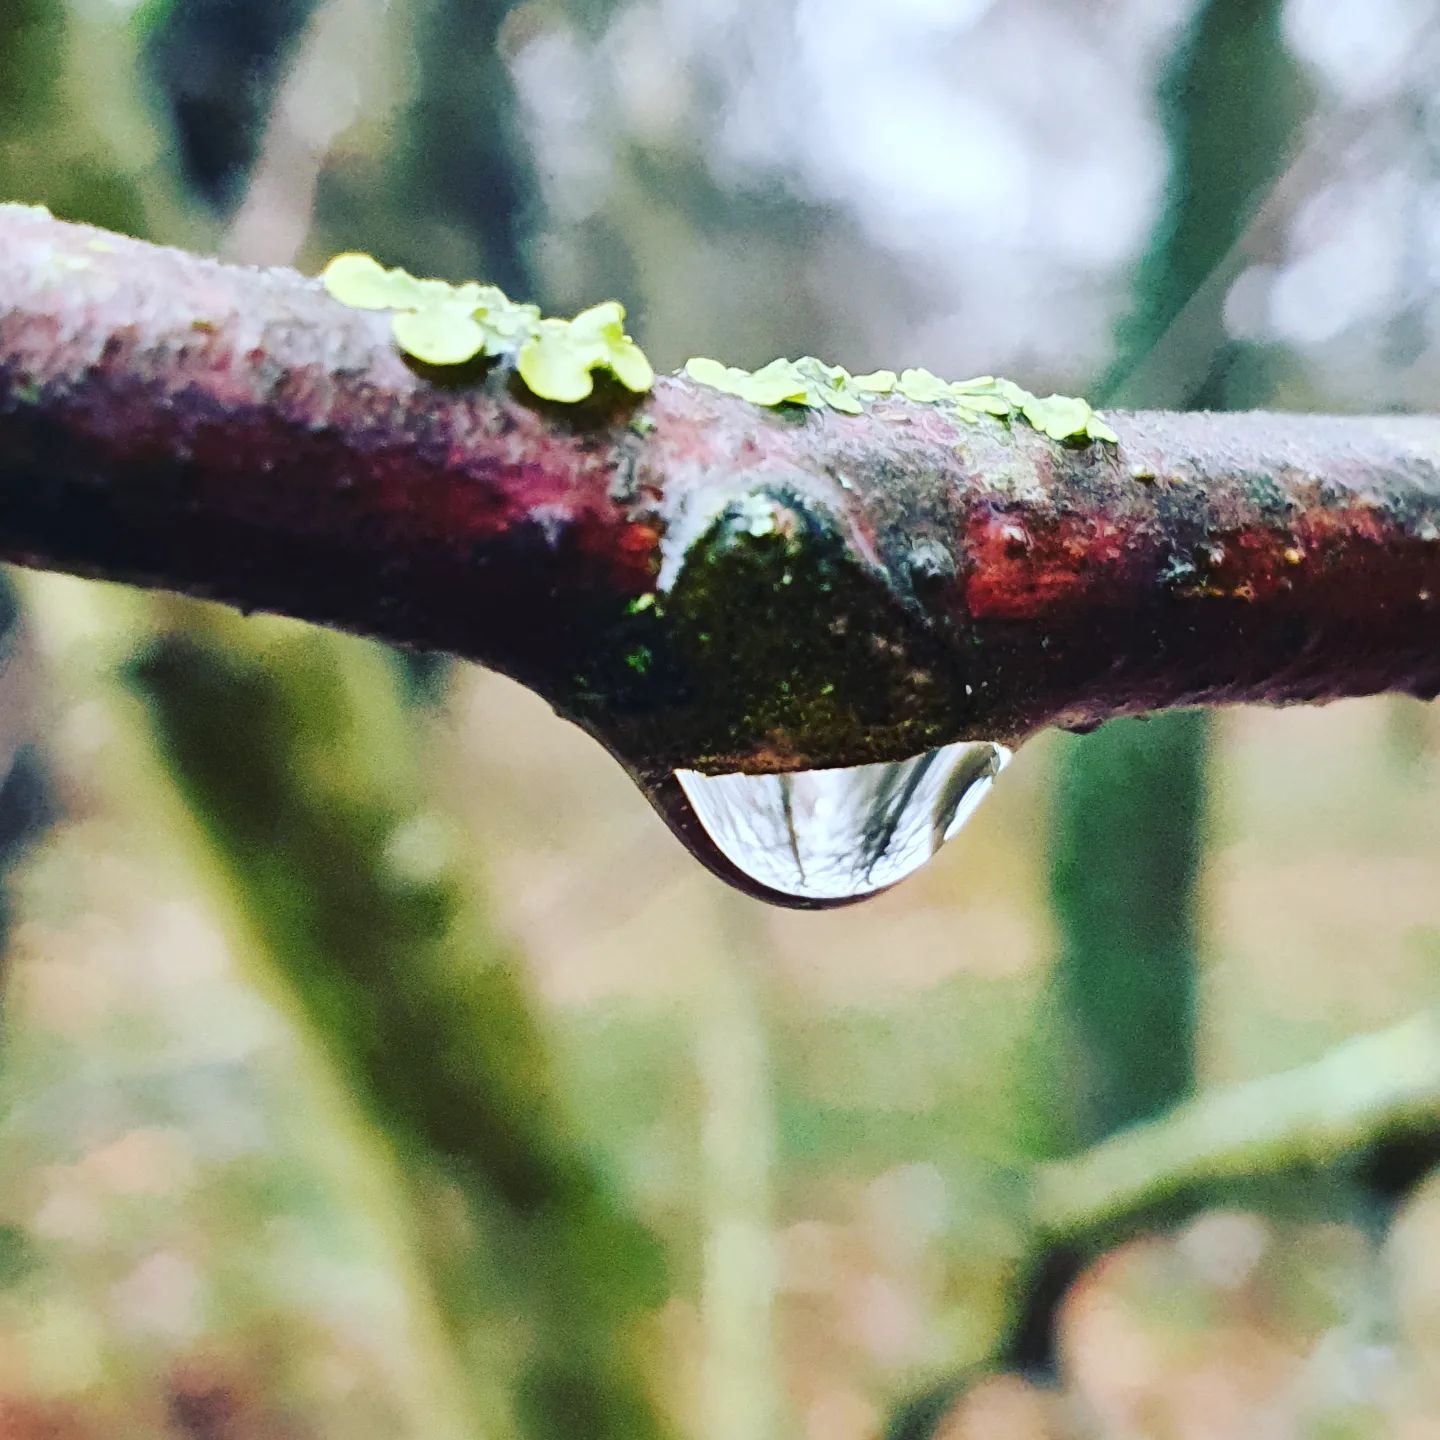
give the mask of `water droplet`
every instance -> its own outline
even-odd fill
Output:
[[[902,762],[766,775],[734,774],[711,776],[683,770],[673,774],[679,792],[653,798],[679,836],[713,872],[749,893],[783,906],[817,908],[846,903],[889,888],[916,870],[963,827],[1012,756],[1008,747],[990,742],[958,742]]]

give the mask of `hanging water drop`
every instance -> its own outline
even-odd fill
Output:
[[[958,742],[904,761],[789,773],[706,775],[682,769],[674,773],[686,813],[677,816],[674,804],[662,807],[676,832],[710,868],[751,893],[778,903],[814,907],[842,904],[888,888],[915,871],[964,826],[1011,757],[1010,749],[993,742]],[[716,864],[715,850],[726,864]]]

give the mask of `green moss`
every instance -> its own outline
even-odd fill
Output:
[[[387,269],[366,254],[348,253],[332,258],[321,277],[330,296],[352,308],[392,312],[392,329],[397,344],[408,356],[431,366],[463,365],[480,357],[509,357],[524,384],[538,397],[561,403],[577,403],[593,393],[595,370],[606,370],[628,390],[642,394],[653,386],[654,371],[639,345],[624,331],[625,308],[614,300],[589,308],[570,320],[542,317],[537,306],[512,302],[498,287],[471,282],[456,286],[440,280],[417,278],[400,269]]]
[[[984,683],[948,652],[947,642],[894,593],[885,575],[857,558],[838,519],[789,487],[771,483],[732,500],[686,550],[684,562],[665,593],[628,598],[596,621],[583,661],[553,698],[559,710],[595,734],[628,764],[645,773],[684,767],[718,771],[798,765],[843,754],[854,763],[919,753],[952,739],[974,705],[965,682]]]
[[[733,504],[695,544],[665,601],[665,641],[684,696],[679,707],[693,717],[685,741],[691,752],[722,768],[767,749],[794,762],[808,754],[921,752],[955,721],[959,683],[929,634],[875,592],[882,582],[857,564],[832,522],[787,492],[766,490]]]

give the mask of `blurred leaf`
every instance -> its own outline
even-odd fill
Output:
[[[25,1231],[18,1225],[0,1225],[0,1289],[13,1287],[33,1272],[39,1262]]]

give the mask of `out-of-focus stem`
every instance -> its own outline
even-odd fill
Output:
[[[467,1363],[466,1346],[474,1321],[474,1299],[449,1281],[432,1236],[424,1197],[431,1180],[371,1118],[335,1069],[315,1016],[299,1004],[283,966],[274,964],[222,856],[209,844],[204,826],[186,806],[155,748],[143,709],[121,689],[113,669],[151,629],[153,601],[39,575],[22,580],[21,590],[41,652],[50,662],[96,675],[86,703],[98,706],[107,723],[106,764],[94,771],[102,783],[101,803],[136,818],[159,855],[182,857],[187,883],[228,935],[239,973],[277,1010],[297,1040],[291,1058],[299,1082],[293,1100],[310,1111],[309,1123],[328,1138],[317,1148],[329,1178],[375,1229],[406,1302],[406,1333],[430,1396],[423,1419],[443,1440],[508,1440],[517,1435],[504,1380],[477,1372]]]
[[[1176,1103],[1192,1088],[1199,942],[1196,885],[1203,847],[1209,721],[1201,711],[1160,716],[1147,725],[1119,722],[1061,751],[1051,836],[1052,896],[1062,942],[1056,983],[1075,1049],[1069,1143],[1088,1142]],[[1221,294],[1204,290],[1206,281],[1241,238],[1251,217],[1285,168],[1302,109],[1299,70],[1283,41],[1279,0],[1203,0],[1159,88],[1173,157],[1169,200],[1135,279],[1135,312],[1123,323],[1107,398],[1150,404],[1175,381],[1156,348],[1172,326],[1185,329],[1187,346],[1208,348],[1207,369],[1226,353]],[[1189,403],[1204,403],[1192,379]]]
[[[1056,1242],[1080,1240],[1096,1246],[1119,1234],[1165,1200],[1209,1184],[1315,1170],[1361,1154],[1386,1139],[1408,1134],[1433,1135],[1440,1117],[1440,1014],[1427,1011],[1389,1029],[1344,1042],[1318,1060],[1292,1070],[1208,1091],[1150,1122],[1125,1130],[1076,1156],[1040,1167],[1035,1180],[1031,1215],[1042,1233]]]
[[[704,1336],[701,1432],[707,1440],[776,1440],[780,1432],[780,1378],[773,1310],[777,1279],[771,1195],[775,1124],[765,1025],[751,972],[758,929],[753,906],[727,894],[716,902],[724,907],[723,940],[710,958],[697,1009],[696,1054],[701,1088],[704,1258],[701,1300]]]
[[[1197,934],[1195,882],[1200,862],[1208,725],[1205,713],[1192,710],[1147,721],[1117,720],[1093,737],[1067,742],[1058,758],[1058,778],[1050,825],[1051,890],[1063,946],[1054,983],[1067,1026],[1070,1144],[1090,1142],[1137,1118],[1157,1114],[1190,1091],[1193,1072]]]

